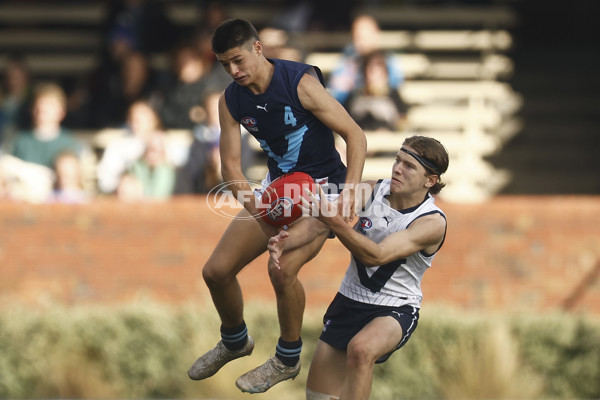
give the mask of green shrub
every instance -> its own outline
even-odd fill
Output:
[[[585,318],[581,316],[572,316],[560,314],[523,317],[514,318],[512,325],[514,331],[521,343],[523,363],[544,377],[546,382],[546,396],[554,398],[569,398],[592,399],[600,398],[600,321],[596,318]]]
[[[186,370],[198,356],[215,345],[219,338],[219,319],[212,305],[175,307],[151,303],[114,307],[56,307],[49,310],[18,308],[0,310],[0,398],[211,398],[248,399],[234,386],[235,378],[263,362],[274,353],[279,332],[275,304],[251,304],[246,306],[246,319],[250,332],[257,340],[254,354],[227,365],[215,377],[195,383],[187,377]],[[372,399],[524,399],[528,398],[577,399],[600,398],[600,322],[597,318],[563,314],[528,316],[479,315],[434,307],[423,311],[417,330],[405,347],[393,355],[387,363],[376,366],[372,395]],[[321,327],[321,314],[309,311],[305,315],[303,331],[304,348],[302,358],[303,368],[297,378],[274,387],[260,398],[282,400],[303,399],[307,373]]]

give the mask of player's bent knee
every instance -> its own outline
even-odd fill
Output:
[[[203,279],[208,286],[216,286],[223,285],[235,276],[235,274],[229,274],[225,273],[221,270],[213,265],[205,265],[202,271],[202,275]]]
[[[270,280],[275,288],[279,287],[284,288],[295,281],[297,278],[297,273],[294,268],[290,267],[283,260],[280,269],[276,268],[269,264],[269,269],[268,271]]]
[[[377,358],[376,354],[372,350],[367,344],[361,342],[357,342],[351,341],[348,346],[347,351],[347,364],[356,366],[374,363]]]
[[[339,397],[322,393],[319,393],[311,390],[307,388],[306,391],[306,400],[339,400]]]

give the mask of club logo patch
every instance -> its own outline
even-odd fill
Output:
[[[243,117],[240,122],[245,128],[247,130],[250,132],[258,132],[257,121],[252,117]]]
[[[366,230],[370,229],[373,225],[372,220],[366,217],[361,217],[358,222],[357,231],[365,235],[366,231]]]
[[[372,222],[369,218],[365,217],[361,217],[359,221],[360,223],[360,227],[364,229],[370,229],[372,226]]]

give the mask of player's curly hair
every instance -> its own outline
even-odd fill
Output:
[[[254,26],[247,20],[235,18],[237,19],[229,19],[224,21],[218,25],[213,34],[211,43],[213,52],[217,54],[221,54],[231,49],[244,46],[248,41],[252,40],[252,42],[259,40],[258,34]]]
[[[447,184],[441,182],[441,175],[446,172],[449,165],[449,156],[447,151],[440,141],[431,137],[421,136],[411,136],[404,140],[403,144],[412,147],[418,155],[426,159],[436,167],[431,169],[426,168],[428,174],[438,176],[438,182],[430,188],[429,192],[434,195],[439,193]]]

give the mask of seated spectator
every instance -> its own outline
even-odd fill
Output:
[[[100,127],[120,127],[126,122],[128,108],[137,100],[144,99],[151,101],[159,93],[160,83],[159,74],[149,66],[149,61],[145,55],[139,52],[131,51],[122,56],[118,69],[115,73],[105,75],[92,93],[91,105],[93,118],[93,126]]]
[[[100,128],[114,125],[119,118],[114,118],[111,113],[112,107],[107,106],[113,96],[121,91],[121,83],[123,67],[125,61],[129,55],[133,54],[136,50],[135,38],[131,29],[116,26],[110,29],[106,34],[106,42],[97,56],[99,60],[97,67],[90,72],[87,83],[83,87],[84,94],[79,106],[87,116],[90,126]]]
[[[201,106],[204,95],[211,90],[224,90],[229,81],[221,81],[208,74],[209,70],[203,61],[196,47],[184,45],[176,49],[173,59],[173,82],[165,92],[163,103],[160,108],[162,120],[166,129],[193,129],[194,125],[200,122],[196,117],[198,110]]]
[[[206,95],[201,113],[197,119],[202,121],[193,128],[194,138],[189,151],[189,155],[187,163],[178,171],[177,183],[175,191],[178,194],[193,194],[206,193],[212,188],[221,182],[219,147],[220,129],[218,111],[218,103],[221,92],[213,92]]]
[[[132,104],[128,110],[127,123],[122,135],[108,144],[104,151],[98,164],[97,171],[98,188],[102,193],[109,194],[113,193],[117,188],[120,178],[143,154],[145,150],[147,141],[151,134],[158,130],[162,130],[162,125],[157,113],[147,101],[140,100]]]
[[[346,46],[341,60],[331,73],[327,85],[329,91],[341,104],[345,105],[351,92],[364,83],[364,78],[361,72],[360,65],[360,58],[373,51],[380,49],[380,29],[376,20],[369,15],[361,14],[356,17],[353,21],[351,30],[352,36],[352,43]],[[397,90],[399,89],[404,80],[401,67],[397,62],[395,57],[386,53],[385,57],[388,67],[389,77],[389,86]]]
[[[226,19],[231,18],[230,9],[230,4],[221,0],[208,0],[200,2],[199,7],[200,17],[197,21],[195,28],[196,32],[203,30],[210,32],[214,31],[215,28]]]
[[[0,168],[0,201],[2,201],[11,200],[12,198],[8,184],[7,180],[3,171]],[[0,160],[2,156],[3,155],[0,155]]]
[[[69,151],[66,151],[59,154],[56,158],[54,164],[55,180],[54,189],[48,201],[52,203],[78,204],[85,203],[91,200],[91,194],[84,190],[82,177],[80,160],[77,155]]]
[[[6,62],[0,89],[0,147],[10,142],[17,132],[31,127],[31,117],[32,91],[29,70],[23,58],[18,55],[10,55]]]
[[[127,171],[123,174],[119,180],[118,186],[115,193],[117,197],[121,202],[128,203],[136,203],[142,201],[144,197],[143,187],[141,182],[133,175],[133,173]]]
[[[45,203],[51,194],[54,177],[52,169],[34,163],[26,162],[8,154],[0,154],[0,182],[2,182],[3,188],[2,198],[18,202],[35,203]]]
[[[169,14],[165,9],[166,2],[154,0],[113,0],[104,2],[107,5],[104,23],[105,30],[109,32],[120,29],[129,31],[134,49],[146,53],[159,53],[167,50],[172,47],[177,40],[180,34],[180,28],[169,18]]]
[[[168,160],[166,149],[166,135],[161,132],[154,132],[148,140],[146,149],[143,156],[133,164],[130,170],[131,175],[139,182],[142,190],[142,199],[149,200],[164,200],[170,198],[174,191],[175,183],[176,169]]]
[[[218,83],[218,87],[225,87],[231,82],[231,78],[218,61],[212,50],[212,35],[216,27],[225,20],[231,17],[229,11],[229,5],[219,0],[210,0],[199,5],[199,9],[200,16],[193,28],[191,35],[191,44],[196,50],[202,60],[208,79]]]
[[[14,139],[8,146],[10,154],[24,161],[41,165],[52,169],[56,156],[63,151],[70,150],[80,155],[83,149],[82,144],[75,139],[70,132],[60,125],[66,113],[66,96],[61,87],[52,83],[46,83],[38,86],[35,90],[32,111],[32,129],[19,132]]]
[[[263,46],[263,50],[265,57],[270,58],[283,59],[302,62],[304,57],[298,49],[289,44],[289,36],[287,32],[281,29],[270,27],[266,27],[259,31],[259,37]]]
[[[346,107],[349,113],[364,131],[388,131],[395,132],[403,129],[407,108],[398,91],[389,85],[389,72],[384,53],[377,50],[364,56],[361,61],[361,73],[364,77],[364,85],[352,91],[347,102]]]
[[[281,12],[275,14],[269,23],[273,27],[286,30],[293,33],[311,31],[315,32],[336,31],[347,31],[351,21],[351,15],[359,4],[357,0],[303,0],[299,1],[288,1],[281,2],[284,6]]]

